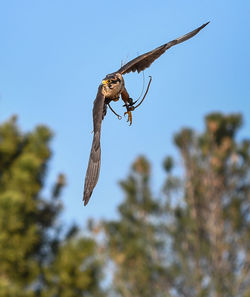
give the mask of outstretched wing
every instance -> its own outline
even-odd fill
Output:
[[[91,150],[89,160],[88,166],[85,179],[83,199],[85,207],[86,206],[90,198],[94,188],[96,185],[99,177],[101,158],[101,149],[100,142],[101,128],[104,102],[105,98],[102,92],[102,85],[100,85],[98,89],[97,95],[95,100],[93,110],[93,120],[94,132]]]
[[[163,54],[166,50],[175,45],[183,42],[189,39],[194,36],[208,24],[209,24],[209,22],[205,24],[204,24],[198,28],[187,34],[183,36],[169,42],[161,46],[134,59],[129,62],[120,68],[117,72],[124,74],[128,73],[132,71],[134,72],[137,71],[138,73],[149,67],[153,62]]]

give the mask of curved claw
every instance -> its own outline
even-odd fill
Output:
[[[132,115],[131,111],[128,111],[124,113],[124,115],[125,117],[127,113],[128,115],[127,123],[128,121],[130,123],[129,126],[133,125],[132,124]]]

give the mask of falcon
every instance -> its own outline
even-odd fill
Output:
[[[139,56],[124,65],[116,72],[106,75],[101,84],[99,85],[93,108],[93,138],[91,150],[85,180],[83,197],[84,205],[86,206],[92,194],[93,190],[97,183],[99,177],[101,158],[101,148],[100,141],[102,120],[106,114],[108,105],[113,112],[113,110],[109,105],[111,101],[119,101],[120,95],[126,109],[126,113],[128,116],[128,120],[132,125],[132,112],[135,108],[135,101],[130,97],[125,87],[123,75],[128,73],[137,71],[139,73],[148,67],[167,50],[173,46],[183,42],[193,37],[202,29],[209,24],[209,21],[191,32],[186,34],[185,35],[160,46],[153,50]],[[146,92],[147,94],[148,88]]]

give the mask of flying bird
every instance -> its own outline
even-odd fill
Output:
[[[132,112],[135,108],[135,103],[126,90],[123,75],[128,73],[137,71],[139,73],[148,67],[167,50],[173,46],[183,42],[193,37],[209,23],[209,22],[185,35],[160,46],[153,50],[139,56],[124,65],[116,72],[106,75],[101,84],[99,85],[93,108],[93,138],[91,150],[85,179],[83,199],[85,207],[86,206],[92,194],[93,190],[97,183],[100,171],[101,155],[101,146],[100,144],[101,128],[102,121],[107,112],[107,108],[111,101],[119,101],[120,95],[126,108],[125,114],[128,114],[128,121],[132,124]]]

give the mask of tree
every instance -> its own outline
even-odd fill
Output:
[[[216,113],[206,116],[206,131],[200,135],[189,129],[184,129],[175,136],[175,142],[180,151],[183,161],[185,176],[180,203],[174,207],[168,191],[166,207],[171,216],[172,222],[167,228],[173,242],[172,251],[174,257],[169,270],[174,280],[174,288],[180,293],[177,286],[181,287],[183,296],[250,296],[249,285],[250,280],[249,273],[250,260],[249,255],[249,240],[250,230],[249,226],[250,174],[250,140],[237,141],[236,134],[242,123],[242,118],[239,114],[225,115]],[[172,179],[171,174],[166,180]]]
[[[190,129],[184,129],[175,136],[175,143],[179,150],[183,161],[184,177],[178,177],[173,174],[174,160],[170,157],[166,158],[163,164],[167,174],[160,199],[153,198],[150,189],[150,175],[149,164],[145,158],[139,158],[135,163],[131,173],[125,181],[121,182],[121,186],[125,194],[125,200],[119,207],[120,218],[116,221],[106,222],[105,228],[106,236],[106,247],[109,252],[109,256],[114,266],[113,273],[113,287],[116,293],[121,296],[154,296],[231,297],[249,297],[250,273],[249,275],[250,261],[249,249],[250,241],[249,215],[250,185],[250,140],[237,140],[236,135],[242,123],[242,118],[239,114],[226,115],[216,113],[206,116],[206,130],[200,134]]]
[[[161,238],[157,237],[161,228],[158,219],[160,213],[159,204],[152,196],[150,189],[150,166],[147,160],[143,157],[139,157],[134,163],[130,174],[127,179],[119,183],[125,193],[125,200],[119,207],[120,220],[105,222],[104,226],[106,237],[106,244],[105,249],[114,266],[113,283],[113,292],[118,295],[127,297],[138,296],[148,297],[155,296],[166,296],[166,292],[164,292],[166,285],[165,271],[162,262],[165,256],[164,247],[164,242]]]
[[[33,132],[22,134],[17,126],[16,117],[12,117],[9,121],[0,125],[0,296],[15,296],[19,297],[34,296],[54,297],[58,296],[69,297],[74,296],[101,295],[100,282],[100,264],[95,256],[96,246],[95,242],[89,238],[81,237],[77,232],[77,228],[73,226],[68,232],[63,231],[58,219],[62,209],[62,204],[60,198],[61,191],[65,183],[64,175],[60,174],[52,190],[51,197],[46,199],[41,195],[45,182],[48,163],[51,153],[49,146],[52,134],[46,126],[38,126]]]

